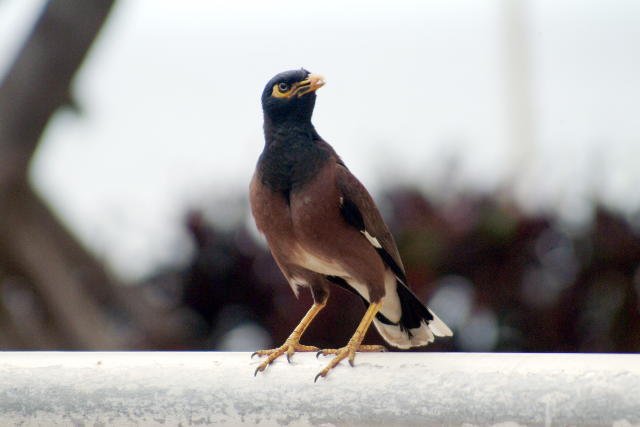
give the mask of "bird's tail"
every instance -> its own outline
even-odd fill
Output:
[[[418,299],[408,287],[399,280],[397,280],[397,292],[402,313],[399,322],[395,323],[390,322],[382,313],[374,319],[374,323],[377,329],[384,339],[391,345],[404,349],[426,345],[434,341],[435,336],[442,337],[448,337],[454,335],[447,325]]]

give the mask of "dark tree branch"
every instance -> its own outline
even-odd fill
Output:
[[[33,29],[0,87],[0,270],[28,281],[44,305],[46,313],[62,338],[62,344],[76,348],[119,348],[133,345],[116,332],[105,310],[119,302],[118,293],[99,262],[82,247],[41,201],[28,185],[27,174],[29,163],[50,118],[58,108],[68,104],[71,82],[113,6],[114,0],[50,0],[44,8]],[[32,337],[31,341],[37,343],[38,337]]]
[[[113,6],[114,0],[50,0],[44,8],[33,29],[0,87],[0,331],[0,345],[7,347],[33,347],[99,349],[169,347],[176,344],[176,338],[185,335],[188,325],[180,312],[162,312],[150,305],[139,288],[119,286],[106,272],[102,264],[76,240],[29,186],[27,175],[29,164],[48,122],[57,109],[74,104],[70,96],[71,82]],[[33,288],[28,293],[38,299],[34,306],[43,312],[43,319],[30,319],[20,326],[25,317],[6,305],[2,283],[8,277],[16,277]]]
[[[36,147],[47,122],[55,111],[67,102],[71,80],[82,62],[112,8],[114,0],[52,0],[45,6],[30,36],[18,54],[14,63],[0,87],[0,152],[4,153],[9,150],[16,150],[20,155],[14,156],[15,163],[13,170],[15,174],[26,171],[28,162]]]

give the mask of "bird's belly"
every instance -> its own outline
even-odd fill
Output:
[[[317,216],[318,212],[316,208],[297,210],[292,208],[301,205],[294,194],[289,204],[282,195],[267,188],[254,178],[252,185],[251,209],[258,229],[265,235],[271,250],[281,266],[294,265],[322,274],[337,275],[344,270],[331,258],[318,254],[311,246],[315,246],[319,236],[314,235],[314,222],[323,220]],[[306,197],[307,207],[310,199]]]
[[[298,265],[304,268],[324,275],[337,276],[343,277],[347,276],[347,272],[339,263],[334,260],[319,256],[309,251],[298,245],[292,252],[292,260]]]

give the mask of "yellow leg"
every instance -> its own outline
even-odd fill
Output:
[[[316,375],[314,382],[316,382],[319,377],[326,377],[330,370],[334,368],[339,362],[348,357],[349,362],[352,367],[355,358],[356,352],[360,347],[360,345],[369,327],[378,311],[379,311],[383,302],[379,302],[370,304],[355,332],[345,347],[335,350],[336,357],[330,361],[322,371]],[[363,346],[365,350],[376,346]],[[331,354],[334,352],[329,349],[327,354]]]
[[[317,347],[303,345],[299,343],[301,337],[309,325],[319,312],[324,308],[325,304],[323,303],[314,303],[312,306],[282,346],[273,349],[256,351],[250,356],[252,357],[256,355],[261,356],[268,356],[266,360],[259,365],[254,372],[254,377],[259,372],[263,371],[276,359],[281,355],[286,353],[287,361],[290,362],[290,358],[296,351],[301,352],[319,351]]]

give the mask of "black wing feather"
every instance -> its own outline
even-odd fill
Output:
[[[402,309],[402,315],[399,323],[402,328],[407,330],[419,327],[423,320],[429,321],[434,318],[429,311],[415,295],[408,286],[405,271],[395,242],[370,195],[364,187],[349,171],[343,163],[338,163],[338,170],[337,183],[342,195],[341,206],[341,212],[344,219],[351,225],[362,232],[366,232],[371,236],[377,239],[381,247],[375,247],[383,261],[392,271],[397,279],[397,291]],[[357,293],[355,289],[351,288],[346,281],[342,280],[341,286],[349,291]],[[364,302],[368,305],[367,301],[363,298]]]
[[[342,195],[341,204],[341,213],[346,221],[361,232],[366,232],[371,236],[377,239],[381,247],[376,249],[383,260],[391,269],[401,282],[406,283],[406,274],[395,242],[372,198],[363,185],[350,172],[342,163],[337,163],[337,185]]]

